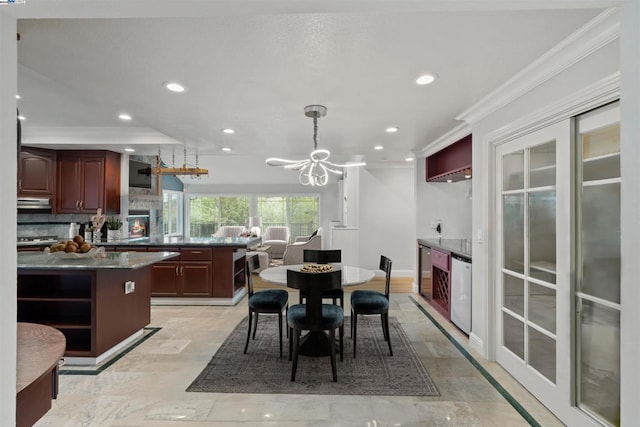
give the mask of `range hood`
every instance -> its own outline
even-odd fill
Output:
[[[24,197],[17,199],[17,206],[18,210],[33,211],[51,211],[51,198],[49,197],[35,198],[37,197]]]

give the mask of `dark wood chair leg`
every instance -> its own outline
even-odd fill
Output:
[[[330,337],[331,359],[331,364],[333,380],[335,382],[337,382],[337,375],[336,358],[335,337],[335,329],[331,329],[330,332]]]
[[[355,313],[352,307],[351,312],[351,316],[350,333],[352,339],[353,337],[354,323]]]
[[[352,328],[353,352],[353,356],[355,359],[356,355],[356,351],[357,333],[357,313],[354,312],[354,314],[352,317]]]
[[[342,361],[344,360],[343,353],[343,344],[344,330],[344,326],[341,326],[339,329],[339,336],[340,354],[340,360]]]
[[[287,328],[288,333],[289,349],[289,355],[288,360],[291,361],[292,359],[292,346],[293,336],[293,332],[292,328],[288,327]]]
[[[252,339],[255,340],[256,333],[258,320],[258,313],[256,312],[255,314],[253,328],[253,335]]]
[[[282,359],[283,355],[283,340],[282,321],[283,321],[282,316],[282,312],[278,312],[278,320],[279,338],[279,342],[280,356]]]
[[[388,313],[384,313],[386,314],[383,314],[385,321],[384,321],[386,337],[387,337],[388,346],[390,351],[390,356],[393,356],[392,346],[391,343],[389,329],[389,324]]]
[[[252,322],[252,312],[250,309],[248,319],[248,328],[247,337],[244,350],[244,354],[248,353],[247,352],[249,341],[251,336]]]
[[[299,345],[300,331],[298,328],[294,328],[292,332],[293,332],[293,359],[292,364],[291,381],[295,381],[295,377],[297,368],[298,357],[299,349]]]

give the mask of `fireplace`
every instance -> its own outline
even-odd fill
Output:
[[[150,210],[130,210],[128,218],[128,238],[144,238],[149,237],[150,227]]]

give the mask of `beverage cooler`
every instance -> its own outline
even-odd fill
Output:
[[[419,244],[418,247],[418,279],[419,293],[428,300],[431,300],[432,295],[431,276],[431,251],[430,247]]]
[[[471,330],[471,260],[454,254],[452,254],[451,265],[450,311],[450,320],[464,332],[468,335]]]

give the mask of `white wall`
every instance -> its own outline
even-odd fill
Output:
[[[16,318],[17,314],[16,303],[16,251],[13,243],[16,239],[16,229],[13,225],[17,220],[16,199],[17,154],[16,143],[16,110],[17,62],[16,22],[0,11],[0,139],[3,143],[2,155],[0,162],[3,178],[0,188],[0,200],[4,201],[3,206],[0,210],[0,221],[7,226],[3,232],[3,255],[0,259],[0,270],[4,272],[0,289],[0,342],[2,346],[0,353],[0,425],[6,426],[15,425],[16,355]]]
[[[416,235],[415,231],[414,172],[412,167],[405,168],[381,168],[369,169],[363,168],[360,173],[359,200],[359,216],[360,266],[371,269],[378,270],[380,255],[384,254],[393,260],[393,275],[412,276],[415,269]]]
[[[472,238],[471,226],[472,218],[471,188],[473,179],[450,183],[442,182],[426,182],[425,175],[426,162],[424,158],[418,158],[417,163],[416,194],[416,220],[417,232],[416,237],[423,238],[430,238],[437,237],[437,231],[431,228],[431,221],[441,220],[442,238],[465,239]]]
[[[637,140],[640,132],[640,56],[640,1],[629,1],[622,7],[621,50],[621,143],[622,198],[621,203],[621,246],[622,256],[621,289],[621,422],[622,427],[636,425],[640,417],[640,370],[637,365],[640,358],[640,342],[638,331],[640,323],[640,287],[638,283],[638,273],[637,262],[640,258],[640,223],[638,214],[640,210],[640,174],[637,167],[640,156],[640,145]]]

